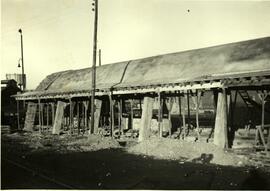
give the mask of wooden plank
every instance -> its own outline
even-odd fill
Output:
[[[34,129],[34,123],[37,110],[37,104],[33,102],[28,102],[26,115],[24,129],[26,131],[33,131]]]
[[[60,131],[63,119],[65,106],[66,106],[66,103],[61,101],[58,101],[57,104],[56,114],[54,123],[53,125],[52,134],[56,134],[59,135],[60,133]]]
[[[141,124],[140,125],[139,136],[138,140],[141,141],[143,141],[149,138],[149,128],[150,130],[153,108],[154,98],[150,97],[144,97],[144,102],[142,110]]]
[[[214,136],[214,144],[222,148],[227,148],[228,146],[228,137],[227,130],[228,132],[227,121],[227,101],[226,92],[224,88],[221,93],[220,91],[218,94],[218,96],[217,107],[215,123]]]
[[[99,123],[100,119],[101,108],[102,104],[102,100],[96,99],[95,100],[95,105],[94,120],[94,134],[97,134],[98,132]]]

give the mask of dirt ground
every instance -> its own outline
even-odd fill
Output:
[[[55,136],[48,133],[39,134],[38,132],[31,133],[23,132],[17,132],[10,134],[2,134],[1,147],[1,174],[1,187],[5,189],[10,188],[64,188],[87,189],[270,189],[270,171],[267,165],[268,156],[250,149],[235,149],[225,151],[216,147],[210,143],[201,143],[170,139],[151,138],[150,140],[138,144],[135,140],[123,141],[119,142],[111,138],[91,135],[73,135],[63,134],[59,136]],[[267,158],[258,163],[259,158]],[[254,160],[256,155],[258,160]]]

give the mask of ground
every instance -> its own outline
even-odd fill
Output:
[[[256,162],[253,156],[258,156],[267,158],[267,155],[261,154],[253,150],[234,149],[225,151],[216,147],[210,143],[189,142],[180,140],[152,138],[148,141],[137,143],[136,140],[123,141],[119,143],[117,140],[91,135],[73,135],[63,134],[59,136],[54,136],[49,133],[38,134],[40,133],[15,132],[11,134],[6,133],[2,134],[1,147],[1,185],[2,189],[26,188],[63,188],[86,189],[270,189],[270,171],[267,165],[267,160],[261,163]]]

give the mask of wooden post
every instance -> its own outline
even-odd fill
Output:
[[[55,103],[53,102],[51,103],[52,117],[52,126],[54,124],[55,116]]]
[[[77,124],[78,122],[77,127],[77,132],[79,135],[80,131],[80,107],[79,109],[80,105],[79,106],[80,102],[78,100],[76,104],[77,104]]]
[[[53,134],[58,134],[59,136],[60,132],[60,131],[63,119],[65,106],[66,106],[66,103],[61,101],[58,101],[57,104],[56,114],[53,126],[52,133]]]
[[[181,114],[182,116],[181,112],[182,113],[181,100],[181,96],[179,96],[178,99],[179,113],[181,119]]]
[[[150,97],[144,97],[144,102],[142,110],[141,124],[140,125],[139,136],[138,140],[141,141],[142,141],[148,138],[149,136],[149,130],[151,125],[152,113],[153,108],[154,98]]]
[[[94,120],[94,134],[97,134],[98,132],[99,123],[100,119],[100,116],[102,104],[102,100],[96,99],[95,100],[95,105]]]
[[[139,99],[140,112],[142,115],[142,101],[143,100]]]
[[[262,92],[263,93],[258,93],[258,95],[261,101],[262,105],[262,110],[261,123],[261,127],[262,131],[264,131],[264,127],[265,115],[265,99],[266,97],[264,93]]]
[[[262,112],[261,123],[261,127],[258,128],[261,139],[265,148],[265,151],[267,151],[267,147],[269,146],[269,135],[268,137],[268,141],[267,146],[264,139],[264,129],[265,113],[265,98],[267,97],[267,93],[263,91],[261,92],[263,93],[258,93],[258,95],[261,101],[262,105]]]
[[[223,89],[221,93],[220,91],[218,94],[218,98],[216,116],[215,122],[214,137],[214,144],[222,148],[226,148],[228,147],[228,143],[227,126],[227,98],[225,89]]]
[[[192,98],[196,108],[196,127],[197,137],[199,140],[200,136],[200,132],[199,119],[199,109],[200,105],[201,95],[202,92],[198,90],[196,91],[196,95],[195,99],[193,96]]]
[[[159,91],[158,94],[158,122],[159,136],[162,137],[162,126],[161,121],[162,123],[162,116],[161,109],[162,111],[161,104],[161,95]]]
[[[131,112],[131,129],[133,129],[133,114],[134,116],[133,111],[133,99],[131,99],[130,102],[130,108],[131,106],[130,110],[131,108],[130,114]]]
[[[73,131],[74,120],[73,117],[73,107],[74,105],[70,97],[69,101],[70,109],[70,132],[72,135]]]
[[[38,99],[38,105],[39,119],[39,131],[41,134],[41,106],[40,99]]]
[[[43,130],[44,126],[44,104],[42,103],[40,103],[41,109],[41,129],[43,132],[44,128]]]
[[[17,104],[17,127],[19,131],[20,129],[20,113],[19,115],[20,111],[19,104],[19,100],[16,100]]]
[[[113,136],[114,126],[114,100],[112,98],[112,94],[109,94],[110,108],[110,120],[111,134],[111,138]]]
[[[186,127],[185,114],[185,107],[183,107],[182,112],[182,121],[183,125],[182,123],[183,127],[183,128],[182,132],[184,133],[182,133],[183,137],[184,140],[186,136]],[[184,97],[185,99],[185,94]]]
[[[187,92],[186,96],[187,102],[188,116],[188,132],[189,130],[189,129],[191,126],[190,112],[190,108],[189,95],[189,90],[187,90]]]
[[[268,132],[267,145],[266,149],[269,149],[270,150],[270,127],[268,127]],[[265,92],[266,96],[265,94],[266,97],[265,98],[268,96],[270,96],[270,92],[269,91]],[[268,153],[270,156],[270,152]]]
[[[122,121],[122,100],[121,98],[118,102],[118,120],[119,132],[121,136],[123,134]]]
[[[169,126],[169,136],[171,136],[171,132],[172,126],[171,117],[172,103],[172,98],[168,98],[167,102],[166,100],[166,105],[168,110],[168,114]]]
[[[48,129],[49,123],[49,106],[50,105],[46,104],[46,116],[47,120],[46,123]]]
[[[89,103],[89,101],[83,101],[84,109],[84,118],[85,116],[84,121],[85,119],[84,123],[84,127],[83,132],[85,132],[85,128],[87,128],[88,124],[87,125],[88,119],[88,115],[87,114]]]

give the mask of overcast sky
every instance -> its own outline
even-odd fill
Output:
[[[105,64],[180,51],[263,37],[270,36],[270,1],[191,1],[169,0],[99,0],[98,48],[102,49],[102,64]],[[91,0],[1,0],[1,79],[5,78],[5,73],[20,73],[21,69],[17,67],[20,56],[20,37],[17,29],[22,28],[24,40],[24,49],[25,71],[27,75],[27,89],[34,89],[42,79],[53,72],[90,67],[92,63],[93,19]]]

